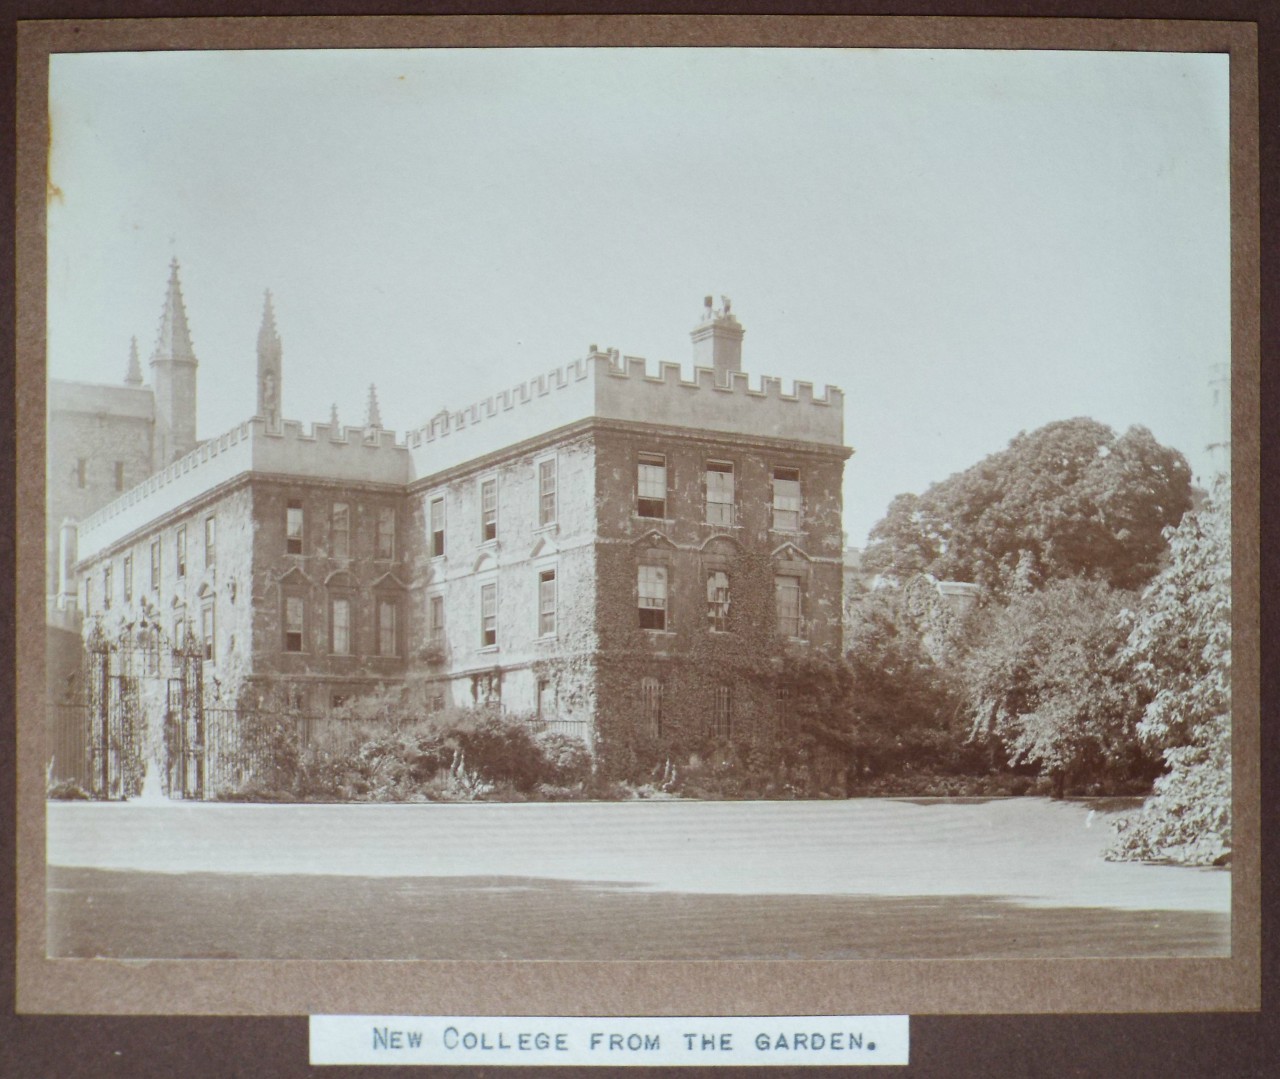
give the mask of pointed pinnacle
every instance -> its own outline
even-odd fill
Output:
[[[143,378],[141,370],[136,335],[131,340],[129,360],[126,375],[124,381],[126,385],[137,387],[143,385]]]
[[[151,363],[177,360],[196,363],[180,284],[178,260],[174,258],[170,265],[170,274],[156,347],[152,357]]]
[[[369,389],[369,394],[366,412],[366,419],[365,426],[369,428],[380,428],[382,424],[375,385],[371,383]]]

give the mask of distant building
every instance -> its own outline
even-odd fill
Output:
[[[742,328],[728,306],[707,305],[693,333],[695,375],[591,346],[587,356],[461,410],[443,410],[401,439],[382,427],[373,389],[363,427],[282,420],[283,352],[269,296],[258,341],[257,415],[215,439],[194,443],[194,390],[175,376],[196,370],[174,266],[153,376],[157,389],[107,387],[114,446],[126,443],[125,423],[150,436],[152,471],[138,477],[148,457],[125,458],[126,488],[57,509],[76,522],[55,555],[60,601],[109,631],[146,622],[174,640],[191,631],[205,655],[205,685],[232,702],[276,697],[308,711],[323,711],[383,684],[420,683],[432,708],[489,703],[576,729],[600,749],[642,743],[652,748],[695,729],[735,740],[776,719],[769,690],[737,679],[719,661],[785,646],[837,654],[841,647],[842,595],[841,490],[845,448],[842,391],[797,383],[790,394],[768,375],[753,387],[741,369]],[[88,406],[71,425],[94,423]]]

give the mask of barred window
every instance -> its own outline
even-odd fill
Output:
[[[557,515],[557,486],[556,463],[554,457],[539,462],[539,526],[546,526],[555,522]]]
[[[666,459],[663,455],[648,453],[641,453],[638,458],[637,471],[637,515],[641,517],[664,518],[666,514],[666,498],[668,481]]]
[[[482,482],[481,487],[481,542],[496,540],[497,520],[497,479],[490,479]]]
[[[777,686],[775,693],[774,710],[775,720],[779,728],[783,730],[790,730],[793,725],[792,694],[790,686]]]
[[[293,554],[303,554],[304,513],[301,501],[297,500],[290,500],[286,508],[286,553]]]
[[[705,475],[706,497],[706,523],[721,526],[732,526],[735,522],[735,490],[733,464],[725,462],[707,462]]]
[[[773,469],[773,502],[772,507],[773,529],[779,531],[799,531],[802,504],[799,469],[779,467]]]
[[[431,500],[429,510],[431,541],[431,557],[437,557],[445,555],[445,503],[443,497]]]
[[[378,509],[376,540],[376,558],[383,560],[391,560],[395,559],[396,513],[394,506],[383,506]]]
[[[667,572],[666,567],[643,565],[638,568],[638,599],[640,628],[652,630],[665,630],[667,625]]]
[[[715,733],[718,737],[728,739],[732,734],[732,687],[726,684],[722,684],[716,687],[715,702]]]
[[[707,580],[707,602],[710,627],[714,630],[723,632],[728,629],[729,595],[729,579],[726,572],[717,570],[709,573]]]
[[[346,597],[334,597],[330,604],[330,629],[331,635],[330,652],[336,655],[351,655],[351,600]]]
[[[556,632],[556,574],[555,569],[539,572],[539,636],[553,636]]]
[[[802,636],[801,583],[797,577],[777,576],[775,580],[775,590],[778,634],[789,637],[798,637]]]
[[[481,586],[481,611],[482,633],[482,646],[487,647],[497,645],[497,583],[489,583]]]
[[[662,734],[663,718],[663,683],[656,678],[646,677],[641,680],[641,698],[643,713],[650,732],[654,737],[658,737]]]
[[[345,559],[350,558],[350,508],[347,502],[336,502],[332,504],[330,530],[330,553],[332,558]]]

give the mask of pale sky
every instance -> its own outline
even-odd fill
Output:
[[[217,436],[254,412],[257,332],[264,288],[272,289],[284,352],[283,409],[291,419],[361,421],[369,382],[377,383],[384,425],[402,431],[586,353],[589,344],[690,367],[690,332],[707,294],[728,295],[745,329],[744,370],[842,387],[846,394],[845,529],[858,546],[896,493],[921,490],[1046,422],[1087,414],[1118,429],[1141,423],[1203,470],[1210,423],[1209,368],[1229,358],[1228,57],[1190,54],[853,50],[469,50],[69,54],[51,58],[51,178],[63,195],[49,205],[49,373],[55,377],[119,383],[135,334],[147,376],[171,257],[177,256],[199,368],[199,437]]]

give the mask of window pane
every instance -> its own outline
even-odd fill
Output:
[[[539,634],[544,636],[554,634],[556,630],[555,616],[556,612],[556,587],[554,571],[545,571],[540,574],[539,581]]]
[[[795,469],[787,468],[775,468],[773,474],[773,526],[774,530],[796,531],[799,527],[800,512],[802,507],[799,472]]]
[[[486,542],[496,538],[497,506],[497,499],[496,480],[488,480],[483,482],[481,486],[482,520],[482,541]]]
[[[303,546],[304,513],[300,502],[290,502],[286,511],[286,552],[293,554],[301,554]]]
[[[801,636],[801,590],[799,578],[779,576],[775,578],[775,586],[778,632],[784,636],[797,637]]]
[[[708,574],[707,589],[708,614],[713,630],[726,631],[729,606],[729,577],[724,571],[714,571]]]
[[[497,608],[496,595],[496,584],[485,584],[481,588],[482,644],[486,646],[496,645],[496,612]]]
[[[350,553],[350,512],[349,505],[344,502],[333,503],[331,521],[331,556],[337,558],[348,558]]]
[[[665,567],[653,566],[639,566],[638,571],[638,598],[640,627],[644,629],[666,629],[667,577]]]
[[[350,629],[350,600],[345,598],[339,598],[332,601],[332,653],[340,655],[347,655],[351,652]]]
[[[395,507],[381,507],[379,511],[377,539],[377,551],[376,558],[388,560],[395,558]]]
[[[444,600],[442,596],[432,596],[429,600],[429,631],[431,644],[443,644],[444,624]]]
[[[393,656],[398,654],[396,637],[397,631],[397,605],[395,601],[383,599],[378,601],[378,651],[381,656]]]
[[[540,525],[544,526],[553,523],[556,518],[556,474],[555,461],[552,459],[539,462],[539,494],[540,500],[539,519]]]
[[[433,558],[441,556],[445,553],[444,529],[445,525],[444,504],[444,499],[434,499],[430,505],[430,523],[432,548],[431,553]]]

